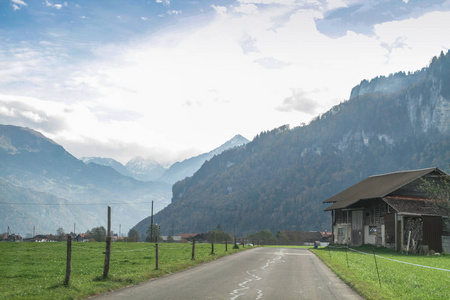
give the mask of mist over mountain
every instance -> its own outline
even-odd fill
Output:
[[[206,162],[193,176],[174,184],[171,204],[155,215],[154,222],[159,224],[164,234],[181,233],[210,231],[219,224],[226,231],[244,235],[265,229],[275,233],[279,230],[321,230],[330,229],[331,223],[330,215],[322,210],[326,207],[322,201],[363,179],[372,175],[403,170],[438,167],[448,171],[450,156],[450,52],[433,58],[428,67],[411,74],[399,73],[386,77],[379,77],[369,81],[365,80],[351,91],[351,99],[333,107],[326,113],[317,117],[306,126],[291,128],[285,126],[259,134],[249,143],[239,148],[226,151]],[[143,235],[151,222],[147,217],[134,227]]]
[[[83,232],[95,226],[105,226],[107,206],[112,206],[113,231],[118,232],[119,223],[125,232],[140,220],[151,215],[151,201],[154,201],[154,212],[158,212],[170,203],[171,183],[148,181],[152,178],[159,178],[166,169],[154,161],[137,157],[129,161],[125,166],[111,158],[87,157],[78,160],[62,147],[38,132],[28,128],[5,125],[0,125],[0,200],[1,204],[0,223],[0,232],[5,232],[8,226],[17,233],[31,233],[34,225],[40,233],[54,233],[59,226],[69,231],[76,222],[76,228]],[[206,154],[178,164],[179,176],[195,172],[192,168],[199,167],[209,158],[225,149],[236,146],[247,140],[241,137],[235,137],[220,147]],[[135,179],[140,178],[145,181]]]
[[[25,236],[34,232],[39,233],[55,233],[57,228],[61,227],[68,231],[72,231],[74,225],[81,215],[90,215],[89,218],[94,218],[96,214],[90,214],[90,210],[85,210],[79,206],[73,206],[71,201],[56,196],[52,194],[41,192],[27,188],[22,188],[12,185],[0,178],[0,186],[1,202],[6,204],[2,204],[0,211],[0,217],[1,221],[0,230],[1,233],[6,232],[9,225],[11,232]],[[77,226],[85,225],[82,220]],[[70,209],[66,209],[69,205]]]
[[[30,198],[22,204],[19,197],[5,198],[5,194],[0,195],[0,202],[12,202],[18,204],[12,205],[1,205],[2,213],[14,216],[18,210],[22,211],[23,218],[14,218],[14,224],[8,224],[12,219],[0,219],[0,230],[6,230],[6,226],[10,226],[20,232],[30,232],[29,219],[26,219],[27,214],[32,214],[38,206],[41,211],[45,211],[34,225],[41,229],[42,233],[55,232],[57,228],[68,222],[77,224],[77,228],[83,232],[95,226],[105,226],[107,205],[112,206],[113,230],[117,232],[120,223],[125,231],[141,219],[151,214],[151,201],[155,201],[155,212],[168,205],[170,198],[170,185],[159,182],[143,182],[121,174],[110,167],[99,165],[94,163],[86,164],[74,157],[61,146],[37,132],[27,128],[4,125],[0,125],[0,178],[10,185],[4,185],[4,190],[9,189],[13,186],[19,189],[10,192],[14,194],[22,193],[26,189],[41,192],[38,203]],[[61,198],[58,205],[54,204],[56,198]],[[73,215],[70,211],[76,211],[80,209],[79,213]]]

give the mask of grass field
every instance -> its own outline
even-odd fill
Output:
[[[215,244],[215,254],[211,255],[211,244],[196,244],[195,260],[191,260],[192,254],[192,244],[163,243],[159,244],[159,269],[155,270],[155,244],[147,243],[112,243],[111,261],[108,280],[102,279],[105,256],[105,243],[72,243],[72,270],[70,283],[68,287],[63,285],[66,267],[66,252],[67,248],[65,242],[51,243],[0,243],[0,299],[82,299],[86,297],[141,282],[168,274],[242,250],[234,250],[230,244],[226,253],[224,244]]]
[[[322,259],[334,272],[361,295],[367,299],[450,299],[450,272],[405,264],[389,260],[390,259],[442,269],[450,270],[450,255],[440,256],[405,255],[386,249],[375,248],[376,260],[380,276],[381,288],[379,283],[375,261],[372,247],[358,247],[357,250],[363,252],[371,254],[367,255],[351,251],[346,252],[346,249],[332,249],[328,248],[312,249],[312,251]],[[347,256],[348,258],[348,268],[347,265]]]

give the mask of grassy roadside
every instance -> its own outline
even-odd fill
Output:
[[[211,255],[211,244],[196,244],[195,253],[195,260],[191,260],[192,254],[192,244],[159,243],[159,269],[155,270],[155,244],[147,243],[113,243],[112,248],[109,278],[104,281],[102,278],[105,254],[105,243],[72,243],[72,273],[69,287],[63,285],[66,267],[66,243],[60,243],[0,243],[0,299],[83,299],[89,296],[113,290],[162,276],[228,255],[251,247],[233,249],[232,245],[228,245],[228,252],[225,251],[225,245],[215,244],[215,254]]]
[[[404,255],[390,250],[370,247],[357,247],[356,250],[367,253],[368,255],[342,249],[321,248],[310,250],[314,253],[323,261],[345,282],[366,299],[450,299],[449,286],[450,288],[450,272],[406,264],[393,261],[387,259],[391,259],[414,264],[450,270],[450,256],[440,256]],[[376,265],[380,276],[380,282],[379,283]],[[373,254],[374,248],[376,256],[376,264]]]

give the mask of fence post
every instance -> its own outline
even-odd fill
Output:
[[[348,245],[346,248],[346,254],[347,268],[349,268],[348,259]]]
[[[214,254],[214,241],[211,241],[211,254]]]
[[[108,276],[110,263],[111,245],[111,238],[112,237],[108,236],[106,238],[106,244],[105,261],[104,266],[103,279],[106,279]]]
[[[69,234],[67,238],[67,254],[66,269],[66,273],[65,278],[64,285],[69,285],[70,278],[71,274],[71,259],[72,241],[72,236]]]
[[[373,249],[373,253],[376,267],[377,271],[378,278],[380,287],[381,289],[381,282],[378,268],[376,259],[375,250],[376,249]]]
[[[160,269],[159,268],[159,247],[158,243],[155,244],[156,252],[156,270]]]
[[[107,217],[108,219],[107,223],[106,244],[105,261],[104,266],[103,279],[106,279],[108,276],[110,263],[111,247],[111,208],[112,207],[108,206],[108,213]]]
[[[226,247],[226,253],[228,250],[228,242],[226,239],[225,243]]]
[[[195,260],[195,239],[193,239],[192,248],[192,258],[190,259]]]

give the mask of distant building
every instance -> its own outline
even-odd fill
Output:
[[[335,195],[324,202],[333,204],[324,210],[332,213],[332,228],[333,236],[332,240],[334,244],[344,244],[355,246],[366,244],[389,247],[398,251],[404,250],[410,244],[410,249],[419,245],[427,245],[430,250],[450,252],[450,222],[446,211],[436,206],[433,201],[419,188],[424,180],[437,182],[450,176],[438,168],[430,168],[418,170],[397,172],[369,177]]]
[[[189,233],[185,234],[179,234],[179,236],[180,236],[182,240],[191,241],[192,241],[192,239],[198,234],[196,233]]]
[[[22,241],[22,236],[14,234],[7,234],[3,236],[3,241],[10,242],[18,242]]]

